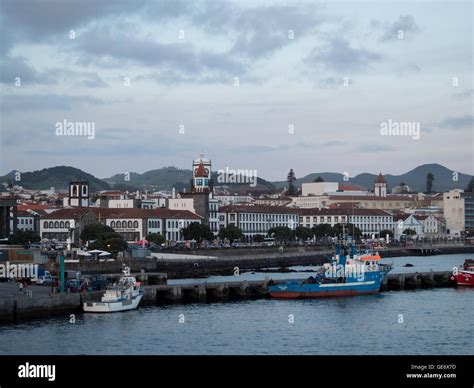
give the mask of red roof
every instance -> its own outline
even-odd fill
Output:
[[[90,211],[99,219],[126,218],[146,219],[151,218],[174,219],[201,219],[202,217],[188,210],[172,210],[165,208],[150,209],[128,208],[103,208],[85,207],[79,208],[68,208],[59,210],[41,217],[43,219],[77,219],[83,216]]]
[[[195,172],[195,177],[208,177],[208,171],[207,173],[203,163],[201,162],[198,166],[198,167]]]
[[[283,214],[298,214],[300,209],[296,208],[291,208],[284,206],[257,205],[230,205],[226,206],[220,207],[219,212],[232,213],[260,213]]]
[[[378,183],[386,183],[386,182],[383,175],[381,174],[383,173],[379,173],[378,177],[377,177],[375,182]]]
[[[49,205],[29,203],[22,203],[17,206],[18,210],[29,210],[38,211],[43,210],[50,209],[50,207]]]
[[[357,216],[392,216],[389,212],[383,210],[377,209],[366,209],[356,208],[352,209],[348,208],[341,208],[331,209],[325,208],[321,209],[317,208],[301,208],[298,213],[302,216],[317,216],[344,215],[348,216],[352,215]]]

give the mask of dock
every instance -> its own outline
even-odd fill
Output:
[[[140,305],[147,306],[175,303],[208,303],[238,300],[267,298],[270,278],[263,280],[239,280],[212,282],[198,282],[183,284],[147,284],[146,279],[154,283],[156,279],[163,280],[162,274],[154,274],[155,276],[146,277],[142,276],[144,296]],[[30,288],[29,292],[21,294],[12,292],[0,294],[0,323],[14,323],[35,318],[46,318],[59,315],[65,315],[81,313],[83,301],[99,301],[104,292],[98,291],[83,293],[48,294],[47,288],[37,286]],[[380,291],[396,291],[422,289],[440,287],[454,287],[456,283],[451,280],[452,271],[432,271],[428,272],[417,272],[390,274],[385,278]],[[274,280],[272,284],[280,283],[285,280]],[[0,284],[1,288],[7,284]]]

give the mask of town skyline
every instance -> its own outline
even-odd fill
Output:
[[[92,11],[85,0],[70,4],[3,1],[0,9],[2,42],[0,56],[1,78],[1,172],[30,171],[38,168],[59,165],[77,166],[98,176],[107,177],[118,171],[146,171],[147,167],[172,165],[187,169],[187,160],[203,150],[217,166],[255,169],[271,180],[281,179],[279,172],[300,166],[298,175],[306,175],[317,165],[318,170],[348,172],[352,175],[366,171],[389,171],[397,175],[414,166],[435,161],[452,169],[473,174],[473,103],[471,2],[398,4],[378,2],[367,4],[334,2],[330,4],[292,3],[278,1],[246,2],[162,2],[144,1],[131,5],[103,2]]]

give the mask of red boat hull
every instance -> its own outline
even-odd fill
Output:
[[[470,286],[474,287],[474,272],[472,271],[464,271],[460,270],[457,274],[453,276],[459,286]]]

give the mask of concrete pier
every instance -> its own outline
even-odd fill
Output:
[[[270,279],[266,278],[265,280],[251,281],[246,280],[221,282],[201,282],[182,284],[151,284],[143,286],[144,294],[141,305],[155,305],[171,303],[199,302],[201,303],[217,301],[264,298],[268,297],[268,284]],[[82,302],[99,300],[104,292],[100,291],[87,293],[57,294],[48,295],[45,288],[37,286],[30,296],[24,294],[6,294],[0,295],[0,322],[10,323],[33,318],[48,317],[82,312]],[[432,271],[428,272],[418,272],[390,274],[385,278],[380,291],[408,290],[438,287],[452,287],[456,284],[451,280],[451,271]],[[283,282],[278,280],[273,283]]]

